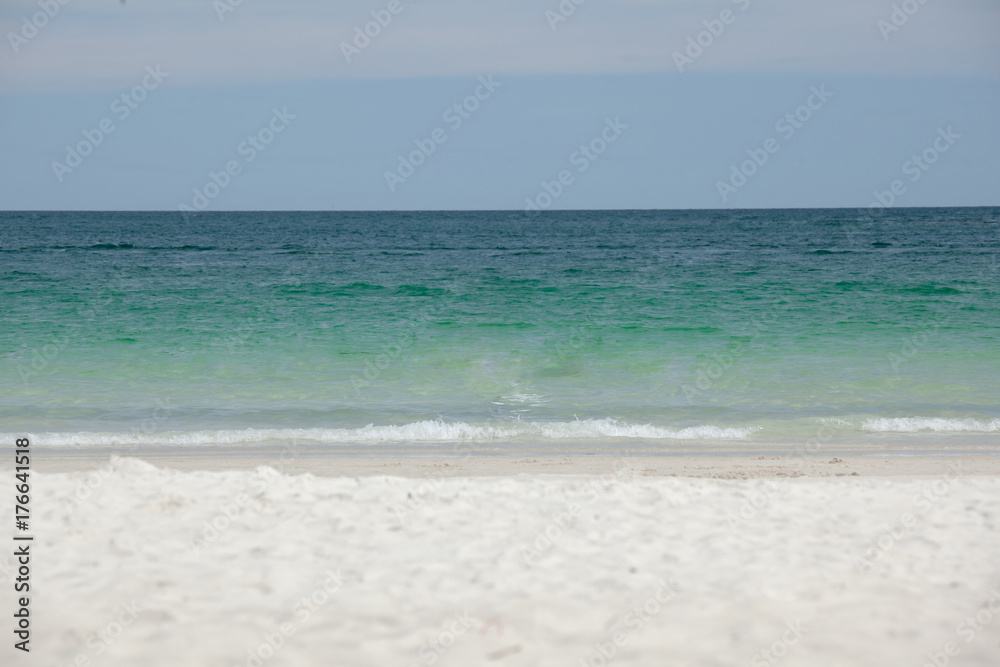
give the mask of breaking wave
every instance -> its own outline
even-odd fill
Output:
[[[877,432],[911,432],[924,431],[947,432],[979,432],[988,433],[1000,431],[1000,419],[994,419],[989,422],[971,419],[930,418],[918,417],[906,417],[902,418],[880,418],[867,420],[861,425],[862,430]]]
[[[153,433],[131,432],[92,432],[28,434],[34,444],[56,446],[90,446],[167,445],[184,446],[252,444],[279,441],[321,444],[355,444],[470,441],[477,442],[528,440],[533,438],[586,440],[616,438],[667,440],[743,440],[759,429],[755,427],[724,428],[710,425],[703,425],[674,429],[645,424],[630,424],[616,419],[588,419],[568,422],[520,422],[478,425],[463,422],[423,421],[402,425],[370,425],[360,428],[207,430]]]

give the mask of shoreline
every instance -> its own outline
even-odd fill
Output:
[[[1000,455],[966,451],[938,452],[831,451],[805,455],[759,451],[740,453],[712,451],[700,453],[670,452],[657,454],[604,451],[589,453],[535,452],[455,454],[433,452],[387,451],[374,455],[368,450],[356,451],[253,449],[248,448],[199,450],[151,449],[146,451],[49,449],[37,447],[33,452],[33,470],[44,473],[86,472],[106,467],[113,457],[142,460],[156,467],[181,471],[249,471],[265,465],[287,475],[311,474],[318,477],[352,477],[391,476],[409,478],[446,477],[509,477],[521,475],[599,475],[625,466],[637,477],[681,477],[731,479],[816,477],[986,475],[1000,475]]]

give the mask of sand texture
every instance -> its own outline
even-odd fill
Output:
[[[1000,665],[1000,477],[938,459],[934,474],[852,474],[851,465],[823,462],[839,471],[829,476],[748,475],[751,479],[653,475],[625,459],[592,459],[585,474],[450,475],[438,472],[404,475],[324,476],[280,473],[266,466],[250,470],[170,470],[135,459],[116,458],[72,472],[36,472],[33,483],[33,664],[114,666],[509,665],[922,665],[934,658],[956,665]],[[0,559],[0,577],[8,588],[15,569],[10,555]],[[2,494],[0,513],[12,512],[11,494]]]

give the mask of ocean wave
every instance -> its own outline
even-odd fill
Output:
[[[423,421],[402,425],[368,425],[362,428],[201,430],[197,431],[150,433],[124,432],[92,432],[19,434],[15,437],[30,437],[33,444],[44,446],[76,446],[83,447],[161,445],[186,446],[255,444],[278,441],[317,444],[363,444],[403,442],[493,442],[539,438],[556,440],[565,439],[591,440],[595,439],[622,438],[673,440],[703,440],[708,439],[745,440],[759,427],[724,428],[711,425],[703,425],[674,429],[644,424],[630,424],[616,419],[589,419],[569,422],[518,422],[479,425],[462,422]]]
[[[817,419],[822,423],[831,423],[846,426],[852,426],[852,422],[848,420],[843,418],[833,417],[825,417]]]
[[[938,432],[977,432],[990,433],[1000,431],[1000,419],[994,419],[987,422],[969,418],[963,419],[912,417],[886,418],[868,419],[861,426],[862,430],[876,432],[902,432],[906,433],[926,430]]]

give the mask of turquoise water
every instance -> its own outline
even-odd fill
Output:
[[[552,212],[529,217],[515,212],[311,213],[205,213],[186,220],[173,213],[0,213],[0,432],[35,434],[40,443],[57,445],[204,444],[298,440],[319,445],[452,442],[640,443],[654,447],[795,441],[819,437],[862,442],[973,441],[982,447],[1000,446],[1000,209],[895,209],[870,218],[853,209],[824,210]]]

